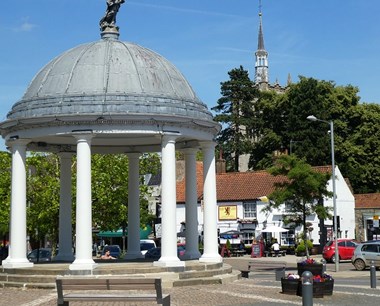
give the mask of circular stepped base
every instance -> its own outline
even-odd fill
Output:
[[[152,262],[137,262],[115,261],[104,263],[100,263],[93,271],[75,271],[69,270],[69,263],[47,263],[35,264],[33,268],[4,269],[0,274],[0,287],[46,288],[55,288],[55,280],[57,276],[65,276],[86,275],[95,277],[118,276],[124,275],[127,277],[158,277],[162,278],[164,288],[170,288],[174,286],[185,286],[197,284],[218,284],[236,280],[240,277],[240,272],[232,270],[231,266],[221,263],[200,263],[196,260],[185,261],[185,266],[181,267],[162,267],[154,266]]]

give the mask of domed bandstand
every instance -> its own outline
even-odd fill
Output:
[[[60,158],[60,176],[59,254],[54,260],[67,262],[69,271],[81,271],[91,273],[101,265],[92,258],[92,240],[91,153],[105,154],[124,153],[129,157],[128,198],[128,248],[124,264],[141,258],[139,239],[140,230],[139,175],[139,157],[145,152],[160,152],[162,160],[162,172],[161,193],[162,209],[161,258],[151,264],[159,268],[186,267],[186,261],[180,260],[177,255],[176,206],[176,181],[175,156],[176,150],[184,151],[186,167],[186,259],[203,264],[222,264],[222,258],[218,253],[215,161],[214,152],[215,146],[214,139],[221,126],[214,121],[206,105],[200,101],[185,78],[174,65],[157,53],[136,44],[120,41],[118,28],[112,18],[102,18],[101,23],[101,40],[77,46],[59,55],[40,70],[34,77],[21,100],[14,104],[5,121],[0,123],[0,131],[12,155],[11,213],[9,257],[2,262],[4,271],[34,267],[26,258],[26,175],[25,160],[28,151],[57,153]],[[204,248],[203,255],[198,251],[196,157],[197,150],[202,150],[204,174],[203,186]],[[76,154],[77,159],[76,212],[76,232],[72,234],[71,171],[71,157]],[[75,242],[75,255],[71,250]]]

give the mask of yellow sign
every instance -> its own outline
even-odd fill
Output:
[[[374,215],[373,218],[373,220],[379,220],[379,215]]]
[[[230,206],[219,206],[218,209],[219,216],[219,220],[236,220],[237,218],[237,207],[236,205],[232,206],[228,205]]]

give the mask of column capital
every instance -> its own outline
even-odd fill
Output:
[[[129,159],[136,159],[141,158],[139,157],[143,154],[136,152],[132,152],[130,153],[126,153],[126,155],[127,155]]]
[[[16,138],[18,139],[9,139],[6,141],[6,145],[12,148],[21,146],[25,146],[32,140],[28,139],[20,139]]]
[[[60,158],[65,159],[71,159],[71,157],[75,154],[71,152],[58,152],[57,154]]]
[[[162,143],[175,143],[177,138],[179,137],[175,135],[165,135],[165,133],[162,137]]]
[[[196,154],[199,150],[198,148],[187,148],[182,150],[185,154],[186,155],[192,155]]]
[[[203,148],[206,149],[214,149],[217,145],[218,144],[214,141],[201,141],[200,143],[202,150]]]
[[[72,136],[77,139],[77,143],[82,142],[90,142],[95,135],[91,134],[77,134]]]

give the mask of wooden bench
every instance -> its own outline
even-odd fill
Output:
[[[251,272],[258,271],[267,271],[271,272],[274,271],[275,273],[275,279],[279,281],[280,281],[282,277],[286,277],[285,276],[286,267],[287,263],[283,261],[266,261],[258,260],[256,261],[250,261],[248,264],[248,269],[246,270],[241,271],[242,275],[242,277],[247,278],[249,277],[249,273]]]
[[[124,301],[142,302],[143,301],[154,301],[165,306],[170,306],[170,295],[163,295],[162,292],[161,278],[101,278],[79,277],[58,277],[56,281],[58,299],[57,300],[57,305],[61,305],[68,306],[70,301],[89,301],[96,302],[101,301],[105,302]],[[155,290],[155,294],[151,292]],[[69,289],[69,292],[64,292]]]
[[[231,256],[236,257],[244,256],[246,253],[246,251],[244,250],[238,249],[234,249],[232,250],[231,251]]]
[[[272,251],[264,251],[265,258],[266,257],[276,257],[276,255],[275,251],[271,250]],[[284,256],[286,256],[286,251],[284,250],[280,250],[278,253],[279,257]]]

